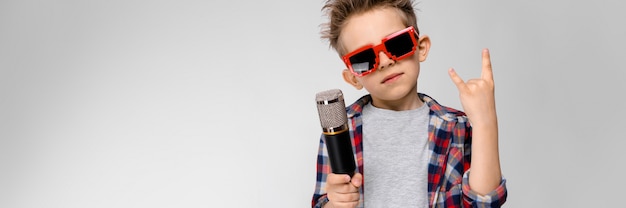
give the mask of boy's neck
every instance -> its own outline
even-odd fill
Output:
[[[400,99],[396,100],[384,100],[376,98],[377,97],[372,97],[372,105],[378,108],[391,110],[398,111],[411,110],[416,109],[422,106],[424,103],[419,97],[416,91],[412,93],[409,93],[404,97]]]

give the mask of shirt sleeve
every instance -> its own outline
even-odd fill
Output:
[[[317,159],[316,172],[316,180],[315,191],[313,195],[311,204],[313,208],[320,208],[328,202],[326,194],[326,179],[330,171],[330,169],[327,150],[326,151],[326,146],[324,143],[323,136],[320,136],[320,143],[318,151]]]
[[[469,170],[464,173],[463,177],[462,188],[463,196],[465,203],[471,205],[471,207],[501,207],[505,203],[507,196],[507,190],[505,185],[506,183],[506,179],[502,178],[500,183],[498,187],[492,191],[485,195],[481,195],[470,189],[469,178],[470,171]]]

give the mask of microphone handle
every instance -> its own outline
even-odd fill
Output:
[[[331,135],[324,134],[325,139],[332,172],[336,174],[348,174],[351,178],[354,174],[356,169],[351,139],[348,130],[337,134]]]

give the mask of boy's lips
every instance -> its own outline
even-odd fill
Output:
[[[381,83],[382,84],[383,84],[397,80],[400,76],[404,74],[405,73],[395,73],[391,74],[385,77]]]

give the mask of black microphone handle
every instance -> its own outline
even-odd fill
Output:
[[[330,135],[324,134],[325,139],[332,172],[336,174],[347,174],[351,177],[354,175],[356,168],[350,135],[348,131],[345,131],[334,135]]]

